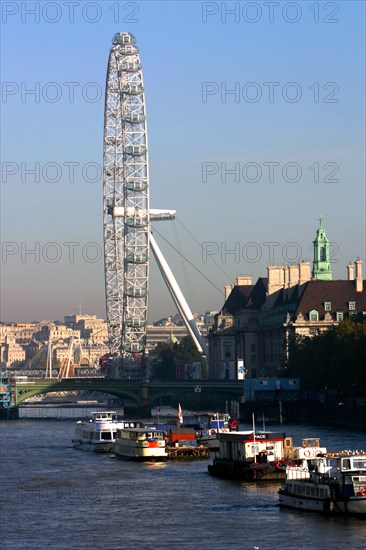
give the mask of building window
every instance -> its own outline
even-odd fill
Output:
[[[256,344],[251,344],[251,352],[254,353],[256,352]]]
[[[317,311],[316,310],[312,310],[309,314],[309,320],[315,322],[319,321],[319,315]]]
[[[336,315],[336,320],[339,322],[343,321],[343,312],[337,312]]]
[[[356,302],[349,302],[349,310],[351,311],[355,311],[356,307]]]
[[[324,310],[327,311],[331,311],[331,302],[324,302]]]

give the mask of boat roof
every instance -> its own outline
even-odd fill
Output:
[[[138,433],[156,432],[160,432],[164,433],[166,431],[162,429],[158,429],[150,427],[149,428],[143,427],[137,427],[135,428],[124,428],[124,431],[129,432],[127,431]]]
[[[192,416],[212,416],[217,417],[217,413],[220,416],[225,416],[229,417],[230,416],[229,413],[221,412],[211,412],[203,411],[201,412],[194,412]]]
[[[366,451],[341,451],[332,453],[330,452],[326,453],[327,458],[357,458],[366,459]]]
[[[264,440],[268,441],[277,440],[282,440],[286,438],[286,433],[280,432],[255,432],[251,431],[239,431],[225,432],[221,432],[217,434],[220,441],[229,441],[244,440],[255,441],[259,441]]]

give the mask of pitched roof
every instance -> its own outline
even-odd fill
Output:
[[[254,287],[254,285],[235,285],[232,289],[230,294],[226,300],[221,311],[222,314],[226,314],[233,315],[239,310],[246,307],[249,300],[250,294]]]
[[[253,309],[260,309],[264,303],[266,299],[268,279],[263,277],[259,277],[249,297],[248,303],[246,307]]]
[[[233,315],[242,309],[260,309],[266,298],[267,278],[259,277],[255,285],[235,285],[227,299],[221,311],[222,314],[228,314]]]
[[[358,312],[366,311],[366,281],[363,281],[363,292],[356,292],[355,281],[347,280],[321,281],[323,280],[312,280],[304,284],[304,290],[298,302],[295,312],[295,314],[301,313],[304,314],[314,310],[318,311],[322,316],[326,313],[324,306],[324,302],[331,302],[331,308],[330,313],[338,311],[345,313],[349,311],[349,302],[355,302],[355,311]]]

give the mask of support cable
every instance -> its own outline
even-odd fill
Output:
[[[171,244],[158,230],[154,229],[154,230],[159,236],[161,238],[176,252],[196,270],[205,279],[216,289],[222,294],[224,295],[224,292],[218,287],[205,275],[189,260],[184,255],[180,253],[178,249]]]
[[[189,229],[185,226],[181,220],[176,217],[175,219],[179,223],[198,245],[202,251],[202,243],[199,242]],[[212,256],[209,256],[210,259],[219,269],[227,278],[229,280],[231,280],[231,276],[225,272],[225,271],[216,261]]]

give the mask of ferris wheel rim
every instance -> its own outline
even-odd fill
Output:
[[[130,357],[137,353],[143,353],[146,345],[146,335],[148,300],[149,258],[149,175],[146,112],[142,70],[139,53],[135,39],[131,33],[118,33],[113,38],[113,46],[110,51],[107,68],[104,119],[103,162],[103,213],[105,290],[108,327],[111,353],[120,357]]]

